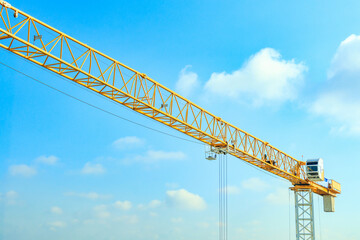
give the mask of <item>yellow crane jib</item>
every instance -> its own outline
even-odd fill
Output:
[[[205,152],[207,160],[215,160],[217,155],[230,154],[253,165],[290,181],[293,185],[295,197],[296,239],[315,239],[313,213],[313,192],[323,196],[324,211],[334,212],[334,197],[341,192],[341,185],[334,180],[325,179],[322,158],[312,159],[305,162],[296,159],[264,141],[221,119],[157,82],[146,75],[135,70],[75,39],[15,8],[5,1],[0,0],[1,9],[0,14],[0,47],[44,68],[108,98],[133,110],[181,132],[206,144],[211,148]]]
[[[296,159],[267,143],[214,115],[145,75],[96,50],[25,13],[15,8],[5,1],[0,1],[1,8],[0,15],[0,47],[9,51],[62,76],[136,111],[211,146],[226,146],[230,144],[232,149],[229,154],[290,181],[293,185],[308,186],[317,194],[335,196],[340,193],[339,187],[323,186],[307,178],[306,172],[304,168],[305,163]]]

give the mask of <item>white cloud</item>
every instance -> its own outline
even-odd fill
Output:
[[[170,182],[172,183],[166,183],[165,186],[170,189],[174,189],[179,188],[179,184],[178,183],[174,183]]]
[[[275,192],[271,193],[266,196],[266,201],[272,204],[281,205],[285,205],[289,204],[289,191],[288,189],[278,188]]]
[[[52,208],[51,206],[51,210],[50,208],[51,213],[55,214],[60,215],[64,212],[63,211],[60,207],[54,206]]]
[[[84,166],[82,170],[81,171],[82,174],[87,174],[98,175],[102,174],[106,172],[106,169],[100,164],[96,164],[88,162],[84,165]]]
[[[231,194],[235,195],[240,193],[240,189],[236,186],[227,186],[226,188],[222,189],[223,191],[227,190],[225,191],[229,194]],[[221,189],[219,190],[220,192],[221,190]]]
[[[171,222],[174,223],[179,223],[183,222],[183,220],[180,216],[179,218],[171,218]]]
[[[144,204],[139,204],[138,203],[137,208],[143,210],[147,208],[148,207]]]
[[[59,160],[56,156],[50,155],[52,156],[41,156],[36,159],[36,162],[45,164],[49,165],[53,165],[57,163],[56,162]]]
[[[351,133],[356,134],[360,134],[360,98],[353,96],[348,95],[345,91],[338,89],[322,93],[316,100],[313,104],[311,108],[312,112],[326,117],[330,123],[336,126],[332,129],[338,132]]]
[[[166,192],[167,196],[167,198],[166,202],[169,206],[174,207],[179,209],[194,210],[204,210],[207,206],[206,207],[206,202],[198,195],[191,193],[184,189],[179,189],[181,190],[174,190],[168,191]]]
[[[48,223],[49,227],[50,225],[50,230],[55,231],[60,228],[62,228],[66,227],[66,223],[62,221],[56,221]]]
[[[185,158],[185,154],[184,153],[179,151],[175,152],[157,151],[149,150],[146,155],[144,160],[150,162],[154,162],[162,160],[181,160]]]
[[[153,200],[148,204],[149,208],[157,208],[161,206],[162,204],[162,202],[158,200]]]
[[[195,73],[187,70],[192,67],[190,66],[192,65],[187,65],[180,71],[179,78],[177,82],[175,87],[176,91],[177,92],[185,97],[189,97],[199,86],[200,85],[198,81],[198,75]]]
[[[143,145],[145,141],[144,140],[139,138],[135,136],[128,136],[126,137],[120,138],[113,142],[112,145],[115,149],[120,149],[118,150],[134,148],[139,147]]]
[[[317,97],[310,107],[311,112],[324,117],[333,125],[333,130],[337,132],[356,134],[360,134],[360,97],[359,93],[360,89],[360,36],[355,35],[351,35],[340,44],[332,60],[331,65],[328,71],[328,80],[323,90]]]
[[[245,229],[240,227],[238,228],[237,228],[234,230],[238,233],[236,234],[243,235],[245,233]]]
[[[115,207],[122,210],[130,210],[132,207],[132,203],[129,201],[116,201],[114,204]]]
[[[128,224],[134,224],[138,223],[139,219],[137,215],[125,215],[118,217],[118,220]]]
[[[303,74],[307,71],[307,67],[302,63],[296,63],[294,59],[290,60],[283,60],[279,52],[271,48],[264,48],[254,55],[250,57],[248,61],[239,69],[231,73],[221,72],[223,73],[213,73],[205,86],[205,88],[209,93],[216,94],[234,99],[250,100],[254,105],[259,105],[270,102],[279,103],[289,100],[294,100],[297,96],[299,90],[303,84]]]
[[[140,204],[136,207],[141,210],[152,209],[161,207],[163,204],[164,203],[159,200],[153,200],[151,201],[147,204]]]
[[[66,196],[71,196],[85,198],[93,200],[100,200],[107,199],[111,198],[111,195],[107,195],[99,194],[95,192],[84,193],[68,192],[63,194]]]
[[[2,194],[0,194],[0,201],[4,196],[4,199],[6,203],[7,204],[12,205],[16,204],[16,200],[18,197],[18,193],[15,191],[12,190],[7,192],[4,195],[3,197]]]
[[[346,73],[353,72],[358,72],[360,69],[360,36],[353,34],[341,42],[332,60],[330,68],[328,71],[328,78],[332,78],[344,72]]]
[[[50,226],[57,227],[65,227],[66,225],[66,223],[61,221],[57,221],[49,223]]]
[[[149,212],[149,215],[153,217],[157,217],[159,215],[155,212]]]
[[[153,163],[161,161],[168,161],[177,160],[181,160],[186,158],[186,156],[183,152],[179,151],[173,152],[159,151],[149,150],[143,155],[138,155],[131,159],[127,159],[126,162],[132,162],[132,161],[148,163]]]
[[[6,192],[5,197],[11,199],[17,198],[18,197],[18,193],[15,191],[11,190],[11,191]]]
[[[248,179],[243,181],[242,183],[242,187],[246,189],[248,189],[254,191],[261,191],[265,190],[268,186],[269,185],[260,179],[258,178],[250,178]]]
[[[20,176],[29,177],[33,176],[37,174],[37,170],[33,167],[27,166],[29,165],[21,164],[19,165],[13,165],[9,167],[9,171],[11,175],[16,176]]]
[[[94,207],[95,215],[99,218],[106,218],[110,217],[111,214],[110,213],[107,208],[107,206],[102,204],[103,205],[98,205]]]
[[[197,226],[201,228],[209,228],[210,226],[211,225],[207,222],[201,222],[197,223]]]

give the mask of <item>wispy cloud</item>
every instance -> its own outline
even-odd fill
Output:
[[[39,157],[35,160],[36,162],[48,165],[53,165],[57,163],[59,159],[58,158],[58,157],[52,155],[50,156],[41,156]]]
[[[4,194],[1,194],[0,192],[0,201],[4,201],[6,204],[11,205],[15,205],[16,203],[16,201],[18,197],[18,193],[16,191],[10,190],[12,191],[9,191]]]
[[[276,189],[276,191],[271,193],[266,196],[266,201],[272,204],[279,205],[285,205],[289,204],[289,200],[290,202],[291,203],[293,202],[288,199],[290,198],[289,191],[288,189],[280,188]]]
[[[187,65],[180,71],[179,78],[177,82],[175,87],[176,91],[177,92],[185,97],[189,97],[193,92],[197,90],[200,85],[199,81],[198,80],[198,75],[195,73],[188,70],[191,68],[191,65]]]
[[[18,193],[15,191],[11,190],[11,191],[6,192],[5,197],[9,199],[17,198],[18,197]]]
[[[117,220],[121,222],[123,222],[127,224],[137,224],[139,221],[139,217],[136,215],[125,215],[117,217]]]
[[[106,218],[110,217],[111,213],[108,211],[108,207],[106,205],[102,204],[103,205],[98,205],[94,207],[94,210],[96,217],[101,218]]]
[[[62,221],[56,221],[48,223],[50,230],[55,231],[56,231],[61,228],[63,228],[67,226],[66,222]]]
[[[179,184],[177,183],[169,182],[171,183],[166,183],[165,186],[170,189],[174,189],[179,188]]]
[[[332,128],[333,132],[336,132],[348,134],[360,134],[360,97],[359,93],[360,89],[360,36],[353,34],[341,42],[332,60],[331,66],[328,71],[328,79],[325,84],[324,89],[315,99],[310,108],[311,112],[321,116],[324,116],[333,127]]]
[[[210,224],[207,222],[200,222],[196,224],[198,225],[197,226],[201,228],[205,228],[206,229],[210,227]]]
[[[52,213],[57,215],[61,215],[63,212],[63,211],[60,207],[54,206],[53,207],[52,206],[50,210],[51,212]]]
[[[13,165],[9,167],[9,173],[14,176],[18,176],[29,177],[33,176],[37,174],[37,170],[33,167],[29,166],[25,164],[21,164],[19,165]]]
[[[106,169],[100,164],[99,163],[97,164],[89,162],[87,162],[84,166],[81,171],[82,174],[91,175],[100,175],[105,173],[106,171]]]
[[[180,217],[176,218],[171,218],[171,222],[174,223],[179,223],[183,222],[183,219]]]
[[[153,200],[151,201],[147,204],[140,204],[136,207],[139,207],[137,208],[141,210],[150,209],[158,208],[162,206],[163,206],[163,202],[162,202],[159,200]]]
[[[242,183],[242,187],[245,189],[251,190],[254,191],[262,191],[268,188],[268,184],[260,179],[258,178],[250,178],[248,179],[243,181]]]
[[[107,195],[101,194],[94,192],[83,193],[71,192],[67,192],[63,194],[66,196],[69,196],[85,198],[93,200],[99,200],[108,199],[112,197],[111,195]]]
[[[225,192],[225,191],[229,194],[235,195],[240,193],[240,191],[239,187],[235,186],[234,186],[228,185],[230,186],[225,187],[227,188],[219,189],[220,192]]]
[[[131,209],[132,207],[132,203],[129,201],[117,201],[114,203],[114,207],[118,209],[124,210],[126,211]]]
[[[149,163],[153,163],[161,161],[167,161],[182,160],[186,158],[186,156],[183,152],[179,151],[174,152],[160,151],[150,150],[145,153],[146,154],[140,155],[138,155],[130,159],[127,159],[126,162],[138,162]]]
[[[162,202],[158,200],[153,200],[148,204],[149,208],[157,208],[161,206],[162,204]]]
[[[137,148],[143,145],[144,145],[145,141],[135,136],[125,136],[127,137],[120,138],[113,142],[112,144],[113,148],[120,150]]]
[[[166,202],[168,206],[186,210],[195,210],[197,211],[206,209],[207,205],[203,198],[199,196],[184,189],[179,189],[181,190],[171,190],[166,192],[167,197]]]

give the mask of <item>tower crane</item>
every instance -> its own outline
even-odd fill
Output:
[[[313,193],[322,195],[324,204],[324,211],[334,212],[334,198],[341,193],[341,185],[334,180],[324,178],[323,159],[312,159],[305,162],[298,160],[266,142],[252,135],[211,113],[154,80],[145,74],[135,70],[91,47],[12,6],[7,2],[0,0],[1,11],[0,30],[0,46],[8,51],[95,92],[113,101],[189,136],[211,147],[207,155],[207,160],[214,160],[217,153],[228,154],[257,167],[287,180],[293,185],[292,189],[295,195],[296,240],[315,240],[313,209]]]

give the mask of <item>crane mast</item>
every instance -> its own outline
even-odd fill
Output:
[[[12,6],[8,3],[0,0],[1,7],[0,16],[0,47],[5,49],[25,59],[80,85],[112,100],[204,143],[219,151],[223,151],[235,157],[290,181],[294,187],[295,194],[299,192],[308,191],[324,196],[334,197],[341,192],[340,184],[333,180],[326,186],[308,179],[305,168],[306,162],[300,161],[269,144],[214,115],[152,79],[145,74],[135,70],[71,37]],[[315,239],[313,238],[297,238],[301,239]]]

